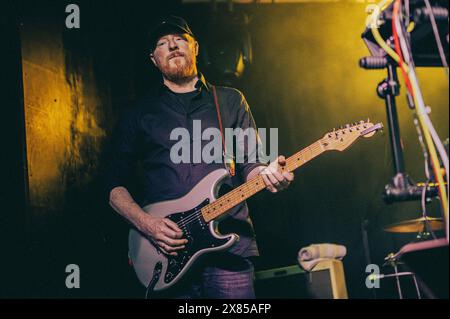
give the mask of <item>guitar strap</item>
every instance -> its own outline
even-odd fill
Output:
[[[223,156],[227,170],[231,176],[235,176],[235,164],[234,157],[228,153],[226,148],[225,137],[222,123],[222,119],[220,109],[218,98],[215,85],[214,87],[213,85],[212,88],[216,110],[219,126],[221,132],[222,142]]]

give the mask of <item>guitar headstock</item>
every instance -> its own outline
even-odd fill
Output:
[[[382,129],[383,127],[382,123],[373,124],[369,120],[365,121],[361,121],[358,123],[348,124],[338,129],[328,133],[321,139],[321,143],[324,149],[329,150],[334,150],[343,151],[351,145],[360,137],[365,137],[367,138],[372,136],[378,131]]]

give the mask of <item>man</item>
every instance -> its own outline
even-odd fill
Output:
[[[143,100],[124,117],[120,121],[113,139],[114,150],[109,177],[109,191],[110,205],[137,229],[149,238],[166,254],[175,255],[184,248],[187,241],[177,224],[165,218],[157,218],[146,212],[141,208],[151,203],[180,198],[187,193],[204,177],[209,173],[224,166],[223,162],[202,163],[176,163],[170,158],[171,148],[178,142],[169,138],[172,130],[179,127],[187,129],[192,134],[194,120],[200,120],[202,130],[211,127],[218,128],[218,116],[212,91],[212,87],[197,70],[196,60],[199,50],[199,45],[187,23],[182,18],[171,16],[162,21],[151,34],[150,41],[151,48],[150,59],[162,74],[163,84],[158,94]],[[219,224],[223,233],[234,232],[240,235],[240,241],[227,252],[212,254],[196,265],[195,269],[186,275],[185,282],[175,286],[162,296],[166,297],[189,298],[254,298],[253,279],[253,266],[248,258],[258,254],[252,226],[245,203],[232,209],[229,217]],[[280,174],[277,170],[277,165],[285,165],[285,158],[280,156],[277,161],[268,166],[261,162],[252,162],[236,163],[236,175],[232,180],[232,187],[261,173],[268,190],[275,193],[287,187],[293,179],[293,173]],[[217,86],[217,94],[224,127],[255,128],[249,108],[242,93],[234,89]],[[141,205],[137,204],[128,190],[133,169],[137,161],[142,162],[143,176],[143,200]]]

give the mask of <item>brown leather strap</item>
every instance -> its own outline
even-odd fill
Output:
[[[225,162],[226,165],[230,175],[233,176],[235,175],[235,166],[234,161],[232,158],[230,164],[227,160],[228,153],[227,153],[224,135],[224,133],[221,116],[219,104],[217,95],[216,88],[215,86],[212,86],[213,93],[217,116],[218,118],[219,126],[221,133],[223,150],[224,154],[223,154]]]

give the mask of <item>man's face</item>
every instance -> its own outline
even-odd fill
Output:
[[[170,34],[162,37],[157,41],[155,50],[150,56],[154,64],[162,73],[164,77],[173,82],[183,82],[183,81],[191,78],[197,74],[196,61],[196,57],[198,53],[198,44],[190,34]]]

